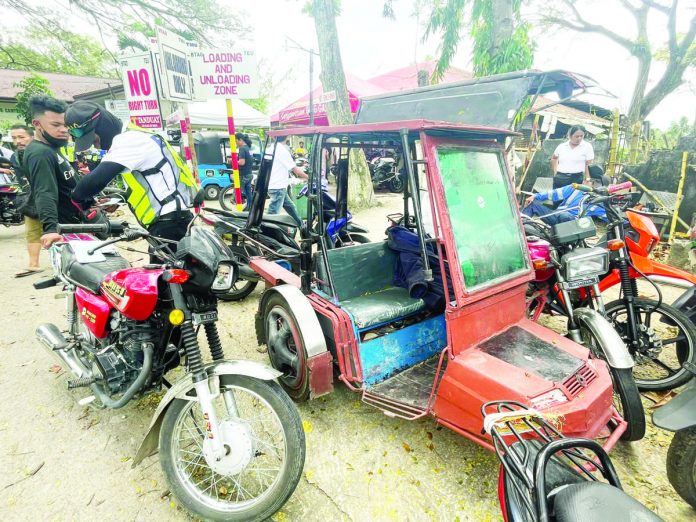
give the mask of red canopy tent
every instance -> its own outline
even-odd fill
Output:
[[[437,62],[433,60],[408,66],[382,74],[368,80],[363,80],[349,73],[345,73],[351,111],[356,114],[362,97],[385,93],[411,89],[418,87],[418,71],[423,70],[427,72],[429,78]],[[309,125],[309,93],[271,116],[271,127]],[[313,90],[315,110],[315,125],[322,126],[328,125],[328,121],[325,106],[331,96],[324,96],[323,89],[321,86]],[[473,75],[460,69],[450,68],[440,83],[449,83],[471,79]]]

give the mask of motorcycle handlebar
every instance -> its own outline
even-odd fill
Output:
[[[623,183],[610,185],[607,188],[607,193],[612,194],[619,191],[631,188],[633,184],[629,181]]]
[[[120,221],[109,221],[108,223],[88,224],[59,224],[57,228],[58,234],[83,233],[92,234],[105,234],[115,236],[122,234],[127,227],[127,223]]]

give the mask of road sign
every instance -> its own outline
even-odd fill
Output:
[[[157,92],[154,68],[152,61],[151,54],[149,52],[120,57],[120,64],[125,96],[128,103],[127,107],[131,121],[140,127],[152,129],[162,129],[162,120]]]
[[[196,43],[185,39],[175,33],[160,26],[156,26],[162,85],[162,96],[166,99],[173,101],[184,102],[196,101],[196,95],[193,87],[191,67],[188,55],[199,47]]]
[[[192,52],[190,58],[193,74],[194,88],[199,99],[224,98],[229,99],[233,98],[252,99],[259,97],[258,68],[256,57],[254,51],[226,49],[202,49]]]

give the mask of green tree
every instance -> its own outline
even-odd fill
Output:
[[[53,94],[49,87],[49,82],[43,77],[35,73],[32,73],[13,85],[21,90],[16,97],[16,110],[19,115],[23,117],[27,125],[31,125],[32,117],[29,106],[29,100],[33,95],[42,94],[46,94],[52,96]]]
[[[693,135],[694,130],[686,116],[685,116],[676,121],[673,121],[665,131],[658,129],[652,129],[650,139],[651,137],[651,149],[674,149],[681,137]]]
[[[336,24],[336,16],[340,14],[340,0],[312,0],[310,5],[306,9],[314,18],[321,64],[320,78],[324,92],[336,91],[336,98],[334,102],[327,104],[327,115],[331,125],[349,124],[354,121],[351,113]],[[373,189],[370,175],[363,151],[356,149],[350,149],[348,198],[351,209],[355,210],[369,206],[373,199]]]
[[[534,49],[528,35],[529,25],[523,22],[520,12],[521,0],[432,0],[431,7],[430,21],[426,29],[425,38],[434,34],[440,35],[439,58],[431,79],[435,83],[441,79],[449,67],[467,27],[474,44],[472,60],[475,77],[479,77],[526,69],[532,66]]]
[[[589,20],[587,16],[594,8],[595,4],[578,0],[560,0],[557,8],[549,10],[547,4],[543,7],[545,14],[544,19],[547,23],[582,33],[595,33],[603,36],[627,50],[637,61],[638,71],[628,112],[627,133],[627,141],[629,145],[629,163],[636,163],[640,139],[640,130],[642,123],[662,100],[682,84],[685,70],[696,65],[696,13],[692,16],[686,33],[680,35],[676,29],[677,17],[688,17],[687,8],[680,12],[678,8],[678,0],[670,0],[664,3],[653,0],[618,0],[623,8],[634,18],[636,29],[630,37],[614,31],[610,20],[604,23],[595,23]],[[652,88],[648,90],[648,83],[654,57],[650,36],[655,32],[648,29],[659,17],[664,20],[668,42],[667,49],[659,50],[657,59],[667,63],[664,72]]]

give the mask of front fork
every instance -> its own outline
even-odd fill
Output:
[[[623,300],[626,305],[629,334],[630,347],[632,354],[639,346],[638,318],[635,308],[635,300],[638,295],[636,280],[630,277],[628,254],[625,247],[618,250],[618,264]],[[624,238],[622,222],[614,225],[614,233],[616,238]]]
[[[208,376],[202,362],[201,352],[197,337],[192,320],[192,315],[187,304],[180,285],[176,284],[169,284],[174,306],[184,312],[184,321],[180,326],[183,345],[200,407],[206,424],[206,438],[210,447],[213,458],[218,462],[230,451],[224,444],[220,430],[220,426],[214,406],[213,400],[220,395],[220,385],[219,378]],[[204,325],[206,335],[213,360],[218,361],[224,358],[222,347],[215,323],[209,323]],[[232,391],[228,390],[222,392],[228,414],[234,417],[238,416],[235,399]]]

